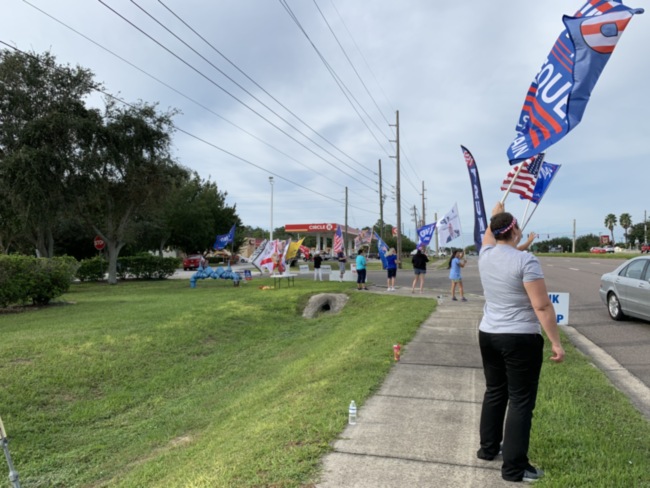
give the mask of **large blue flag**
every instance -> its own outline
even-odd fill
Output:
[[[383,267],[385,268],[387,264],[385,255],[389,249],[387,245],[375,231],[374,235],[377,240],[378,251]]]
[[[558,170],[560,169],[561,165],[544,162],[541,167],[538,174],[536,183],[531,200],[532,203],[539,204],[545,193],[550,185]]]
[[[217,250],[222,250],[230,243],[234,241],[235,231],[236,225],[233,225],[231,229],[228,234],[221,235],[217,235],[213,248]]]
[[[468,149],[461,145],[461,147],[467,166],[471,182],[474,207],[475,222],[474,229],[474,241],[477,253],[480,252],[483,238],[487,228],[487,221],[481,186],[479,175],[475,160]]]
[[[536,155],[560,140],[580,122],[593,89],[615,46],[633,15],[643,13],[643,9],[633,9],[624,5],[618,0],[589,0],[573,17],[563,16],[563,22],[566,28],[560,35],[545,62],[529,88],[516,129],[517,135],[506,152],[511,165]]]
[[[417,248],[423,250],[428,246],[431,240],[434,233],[437,222],[433,222],[435,223],[425,225],[417,229],[418,239]]]

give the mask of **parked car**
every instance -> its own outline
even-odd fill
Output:
[[[183,260],[183,269],[186,270],[197,269],[200,265],[203,258],[202,254],[193,254],[186,256]]]
[[[650,244],[646,243],[643,243],[641,247],[641,253],[650,253]]]
[[[615,248],[612,246],[606,246],[602,249],[604,249],[606,253],[613,253],[615,252]]]
[[[563,251],[563,247],[560,245],[556,246],[551,246],[549,249],[549,253],[562,253]]]
[[[606,306],[610,317],[615,320],[621,320],[625,315],[650,321],[650,256],[642,256],[630,260],[622,264],[613,271],[602,276],[599,292],[601,299]]]
[[[600,247],[593,247],[590,249],[590,253],[600,254],[605,253],[606,253],[606,250],[604,248]]]

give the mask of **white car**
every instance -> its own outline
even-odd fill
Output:
[[[622,320],[626,315],[632,317],[650,321],[650,256],[640,256],[625,262],[613,271],[602,276],[599,293],[602,301],[607,307],[610,317],[615,320]]]

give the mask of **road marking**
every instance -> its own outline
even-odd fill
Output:
[[[570,270],[579,271],[581,270],[577,268],[569,268]]]

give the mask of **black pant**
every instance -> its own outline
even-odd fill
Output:
[[[366,269],[357,269],[357,282],[360,286],[360,284],[365,284],[366,278]]]
[[[536,401],[540,372],[543,359],[543,350],[544,340],[540,334],[493,334],[479,331],[479,340],[486,383],[486,390],[483,401],[480,424],[480,444],[479,457],[493,458],[498,452],[502,441],[503,460],[502,477],[510,481],[520,481],[529,462],[527,456],[533,412]]]

